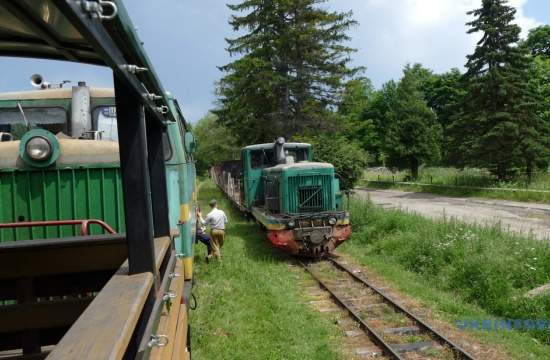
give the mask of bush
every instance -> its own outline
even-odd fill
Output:
[[[313,155],[315,161],[330,163],[334,165],[336,173],[341,177],[340,185],[342,190],[352,189],[356,183],[361,178],[368,161],[368,155],[357,143],[350,141],[343,136],[335,134],[325,134],[307,138],[300,138],[299,141],[311,143],[313,147]]]

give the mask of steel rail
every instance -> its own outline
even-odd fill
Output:
[[[301,266],[317,281],[319,285],[327,291],[335,301],[349,313],[354,320],[358,322],[360,326],[373,341],[375,343],[382,349],[383,353],[389,356],[393,359],[400,360],[404,360],[404,358],[391,347],[373,328],[369,326],[361,316],[356,312],[342,299],[335,293],[318,277],[315,274],[306,264],[300,261]]]
[[[448,346],[452,352],[461,359],[474,360],[475,358],[458,345],[430,326],[406,309],[394,301],[386,295],[379,289],[368,281],[355,273],[345,265],[332,258],[327,259],[336,267],[350,275],[355,280],[373,291],[382,298],[385,303],[389,305],[397,311],[404,314],[418,325],[425,331],[433,335],[440,344]]]

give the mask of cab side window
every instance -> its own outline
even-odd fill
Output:
[[[255,150],[251,151],[251,165],[252,169],[259,169],[274,166],[275,164],[275,155],[273,149],[267,149],[263,150]]]

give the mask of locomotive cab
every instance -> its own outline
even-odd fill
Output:
[[[349,223],[349,214],[343,211],[339,183],[332,164],[312,161],[312,148],[310,144],[302,143],[286,143],[281,137],[275,144],[262,144],[249,146],[243,149],[242,156],[244,205],[260,223],[268,229],[268,239],[277,247],[294,255],[309,256],[318,256],[329,253],[349,237],[351,230]]]
[[[102,228],[95,226],[77,231],[74,225],[69,225],[69,221],[99,219],[113,231],[124,232],[121,184],[119,170],[119,157],[114,94],[112,89],[88,87],[84,82],[79,82],[76,87],[44,87],[38,90],[4,93],[0,94],[0,131],[4,141],[0,142],[0,195],[5,206],[5,211],[0,212],[0,241],[12,241],[64,237],[85,234],[94,235],[104,233]],[[14,223],[26,223],[26,226],[6,226]],[[33,222],[49,222],[43,226],[33,225]]]

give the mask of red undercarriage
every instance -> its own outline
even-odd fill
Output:
[[[293,230],[269,230],[267,236],[270,242],[276,247],[284,251],[293,255],[318,256],[330,253],[350,236],[351,232],[351,225],[337,225],[332,228],[332,234],[330,238],[322,244],[318,245],[307,244],[299,239],[295,239],[294,232]]]

